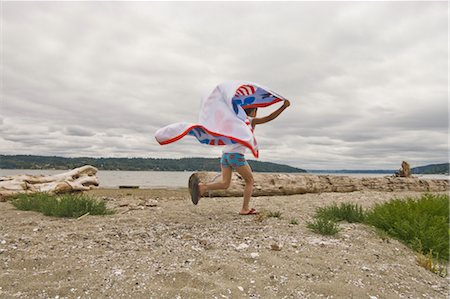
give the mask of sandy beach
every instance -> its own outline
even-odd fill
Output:
[[[8,202],[0,202],[0,298],[369,298],[448,298],[450,280],[438,276],[417,265],[414,252],[397,241],[383,238],[371,228],[361,224],[341,223],[342,231],[332,238],[318,235],[306,228],[306,222],[311,220],[317,207],[343,202],[357,203],[365,207],[396,197],[420,196],[413,192],[372,192],[328,193],[252,198],[252,206],[261,211],[281,212],[281,219],[238,215],[242,198],[203,198],[197,207],[191,204],[187,189],[167,190],[163,189],[130,190],[118,189],[100,189],[87,192],[117,211],[113,216],[87,216],[81,219],[65,219],[48,217],[36,212],[19,211]],[[294,218],[299,225],[289,224]]]

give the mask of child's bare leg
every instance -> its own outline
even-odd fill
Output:
[[[251,168],[249,165],[246,165],[236,168],[236,170],[243,178],[245,182],[244,192],[243,197],[243,204],[240,212],[241,214],[245,214],[249,212],[250,210],[249,204],[253,189],[254,180]]]
[[[207,183],[199,183],[200,193],[200,195],[202,195],[207,191],[211,190],[226,189],[230,186],[232,174],[232,168],[230,167],[224,167],[222,164],[221,168],[222,170],[222,174],[221,181],[217,182]]]

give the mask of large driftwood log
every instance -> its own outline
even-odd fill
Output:
[[[0,177],[0,201],[5,200],[10,197],[22,193],[34,193],[39,192],[62,193],[77,191],[82,191],[89,190],[98,186],[98,181],[96,176],[97,170],[94,166],[86,165],[61,174],[46,176],[40,175],[36,176],[30,175],[20,175]]]
[[[253,196],[270,196],[329,192],[348,192],[368,190],[389,192],[398,191],[439,192],[449,191],[449,180],[427,179],[422,179],[415,177],[406,178],[389,176],[383,177],[364,177],[360,178],[345,176],[319,175],[303,174],[280,174],[254,173],[254,185]],[[245,183],[241,176],[237,173],[233,173],[231,185],[228,190],[218,190],[210,191],[209,195],[214,197],[229,196],[242,196]],[[200,182],[209,182],[222,179],[217,173],[211,172],[200,172],[192,174],[192,176],[197,176]]]

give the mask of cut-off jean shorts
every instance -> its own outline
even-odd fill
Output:
[[[245,158],[243,154],[237,153],[223,153],[221,160],[221,165],[224,167],[231,167],[235,169],[242,166],[248,165],[248,163]]]

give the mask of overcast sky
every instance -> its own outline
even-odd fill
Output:
[[[414,166],[448,162],[448,2],[142,2],[2,2],[2,89],[0,107],[0,154],[20,154],[104,157],[219,157],[221,148],[202,145],[190,136],[168,146],[161,146],[153,139],[157,128],[179,121],[196,122],[202,96],[223,80],[248,80],[268,86],[290,100],[292,104],[278,119],[255,128],[260,150],[260,160],[283,163],[307,169],[397,169],[404,159]],[[277,107],[259,109],[259,115],[266,115]]]

